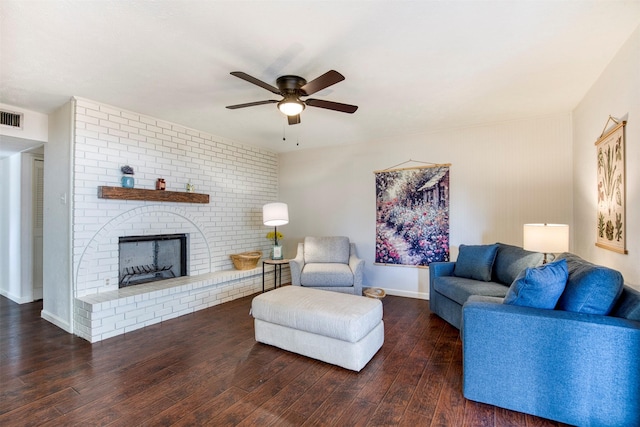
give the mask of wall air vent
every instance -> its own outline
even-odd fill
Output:
[[[6,111],[0,110],[0,125],[9,126],[15,128],[22,128],[23,116],[22,114]]]

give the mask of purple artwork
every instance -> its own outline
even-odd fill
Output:
[[[409,168],[375,172],[376,186],[376,250],[375,263],[411,266],[428,266],[431,262],[449,261],[449,165],[437,165],[429,167]]]

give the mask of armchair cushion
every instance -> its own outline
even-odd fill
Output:
[[[305,263],[339,263],[348,264],[350,253],[350,243],[348,237],[338,236],[330,236],[328,237],[305,237],[304,242],[304,259]]]
[[[304,266],[304,273],[301,277],[301,285],[312,287],[336,287],[353,286],[354,280],[354,276],[352,271],[348,264],[334,263],[309,263]]]
[[[565,253],[560,255],[557,259],[566,259],[569,277],[564,291],[558,302],[557,308],[561,310],[583,313],[606,315],[611,312],[622,291],[624,283],[623,277],[618,271],[602,266],[592,264],[573,254]]]
[[[568,273],[566,260],[562,259],[536,268],[526,268],[515,280],[507,292],[504,303],[513,305],[545,309],[554,309],[565,287],[568,277]]]
[[[486,245],[461,245],[459,247],[459,252],[454,271],[455,276],[469,279],[473,279],[486,282],[491,281],[492,275],[492,268],[498,248],[498,244]]]

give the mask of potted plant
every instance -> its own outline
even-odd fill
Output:
[[[273,245],[271,251],[271,259],[275,260],[279,260],[283,259],[282,247],[279,243],[278,240],[284,237],[282,233],[276,230],[268,232],[266,236],[267,239],[273,242]]]

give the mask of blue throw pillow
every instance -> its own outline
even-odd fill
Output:
[[[511,285],[504,300],[505,304],[545,309],[554,309],[565,288],[568,277],[568,272],[567,263],[564,259],[533,268],[526,268],[514,281]]]
[[[498,248],[496,243],[491,245],[459,245],[459,252],[453,274],[454,276],[483,281],[491,281],[492,275],[492,268]]]

